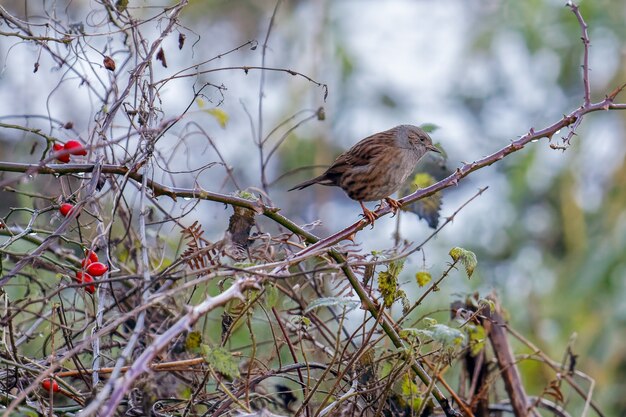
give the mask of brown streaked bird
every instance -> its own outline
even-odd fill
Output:
[[[418,161],[429,151],[440,153],[439,149],[434,146],[429,135],[419,127],[411,125],[400,125],[391,129],[374,134],[362,140],[336,158],[332,165],[321,175],[312,179],[299,184],[289,190],[302,189],[314,184],[341,187],[350,198],[359,202],[363,211],[364,217],[373,224],[377,216],[363,205],[364,201],[386,200],[394,213],[402,206],[399,202],[389,197],[399,189],[413,171]]]

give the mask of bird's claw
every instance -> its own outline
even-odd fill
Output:
[[[389,206],[392,212],[394,217],[398,212],[399,210],[402,206],[402,204],[396,200],[389,197],[388,197],[384,199]]]
[[[360,202],[363,212],[364,219],[365,219],[371,224],[372,228],[374,227],[374,223],[375,221],[378,217],[375,213],[365,207],[362,202]]]

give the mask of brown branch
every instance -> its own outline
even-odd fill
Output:
[[[156,372],[188,371],[189,371],[192,366],[202,364],[206,362],[204,358],[197,358],[152,364],[150,366],[150,370]],[[84,370],[74,370],[55,373],[54,376],[58,378],[71,377],[76,377],[82,374],[88,374],[94,372],[93,368]],[[112,373],[115,368],[111,367],[97,369],[98,375],[106,375]],[[126,372],[131,366],[125,366],[120,369],[121,372]],[[236,353],[230,353],[234,355]]]
[[[427,197],[447,188],[458,185],[459,181],[473,172],[491,165],[507,156],[524,148],[528,143],[536,141],[542,138],[551,138],[562,129],[574,124],[578,120],[588,113],[604,110],[621,109],[626,109],[626,104],[613,104],[611,99],[607,98],[600,102],[580,107],[553,124],[536,132],[533,128],[519,139],[511,142],[511,144],[475,162],[465,164],[456,170],[453,174],[430,186],[419,190],[399,200],[402,205],[409,204],[421,199]],[[310,252],[318,251],[322,248],[330,247],[341,241],[349,238],[369,224],[368,220],[362,219],[338,232],[319,241],[294,255],[290,260],[304,260]],[[392,212],[387,205],[375,211],[377,218]]]
[[[584,20],[580,12],[579,7],[570,0],[566,4],[575,15],[579,23],[582,32],[581,39],[583,43],[583,62],[582,66],[583,72],[584,100],[585,107],[589,106],[591,102],[591,94],[589,74],[589,51],[590,41],[588,35],[588,26]]]
[[[197,321],[209,312],[219,307],[236,298],[244,299],[243,292],[253,288],[260,289],[256,278],[243,278],[234,282],[231,287],[214,297],[207,297],[202,303],[190,308],[189,312],[183,316],[173,325],[160,335],[136,358],[124,377],[117,381],[109,398],[105,404],[99,415],[108,416],[115,414],[117,406],[137,378],[149,369],[151,362],[158,354],[163,349],[178,335],[192,328]],[[88,407],[83,411],[88,415]],[[89,406],[96,404],[94,400]]]
[[[494,302],[495,306],[494,311],[487,310],[483,313],[481,322],[491,342],[502,376],[503,381],[516,417],[526,417],[530,415],[537,415],[536,411],[529,409],[531,405],[525,392],[521,377],[516,365],[516,361],[506,335],[505,321],[501,313],[501,308],[497,299],[492,296],[487,297]]]

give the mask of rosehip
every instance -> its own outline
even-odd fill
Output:
[[[67,217],[71,212],[74,207],[72,204],[66,203],[64,203],[60,205],[59,210],[62,216]]]
[[[67,152],[66,154],[60,155],[56,155],[55,158],[58,161],[64,163],[68,163],[70,160],[70,156]],[[57,143],[53,144],[53,149],[55,152],[59,152],[65,150],[65,147],[61,144]]]
[[[87,273],[84,273],[80,271],[76,273],[76,277],[75,278],[78,283],[90,283],[94,282],[93,277]],[[92,294],[95,292],[95,286],[93,285],[88,285],[84,287],[86,291]]]
[[[80,272],[77,272],[75,276],[75,280],[79,283],[81,283],[83,282],[83,278],[85,274],[83,272],[79,271]]]
[[[75,140],[70,140],[65,143],[64,148],[64,149],[69,151],[69,153],[73,155],[77,155],[86,156],[87,152],[83,145],[79,142]]]
[[[86,249],[85,254],[85,256],[92,262],[98,262],[99,259],[97,255],[94,251],[87,251]]]
[[[58,383],[52,379],[46,379],[41,382],[41,385],[44,390],[48,391],[52,390],[54,392],[59,392],[60,389]]]
[[[96,277],[100,276],[104,274],[108,271],[108,267],[104,264],[100,262],[93,262],[86,266],[86,272],[91,275]]]
[[[88,250],[85,250],[85,257],[86,258],[81,261],[81,266],[84,270],[87,266],[94,262],[98,262],[98,257],[96,253],[92,251]]]

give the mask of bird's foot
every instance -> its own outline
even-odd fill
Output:
[[[374,223],[375,221],[378,217],[376,214],[365,207],[362,202],[359,202],[362,208],[364,218],[371,224],[372,228],[374,227]]]
[[[388,197],[384,199],[386,201],[390,208],[393,213],[394,217],[396,215],[398,211],[402,206],[402,204],[398,201],[389,197]]]

